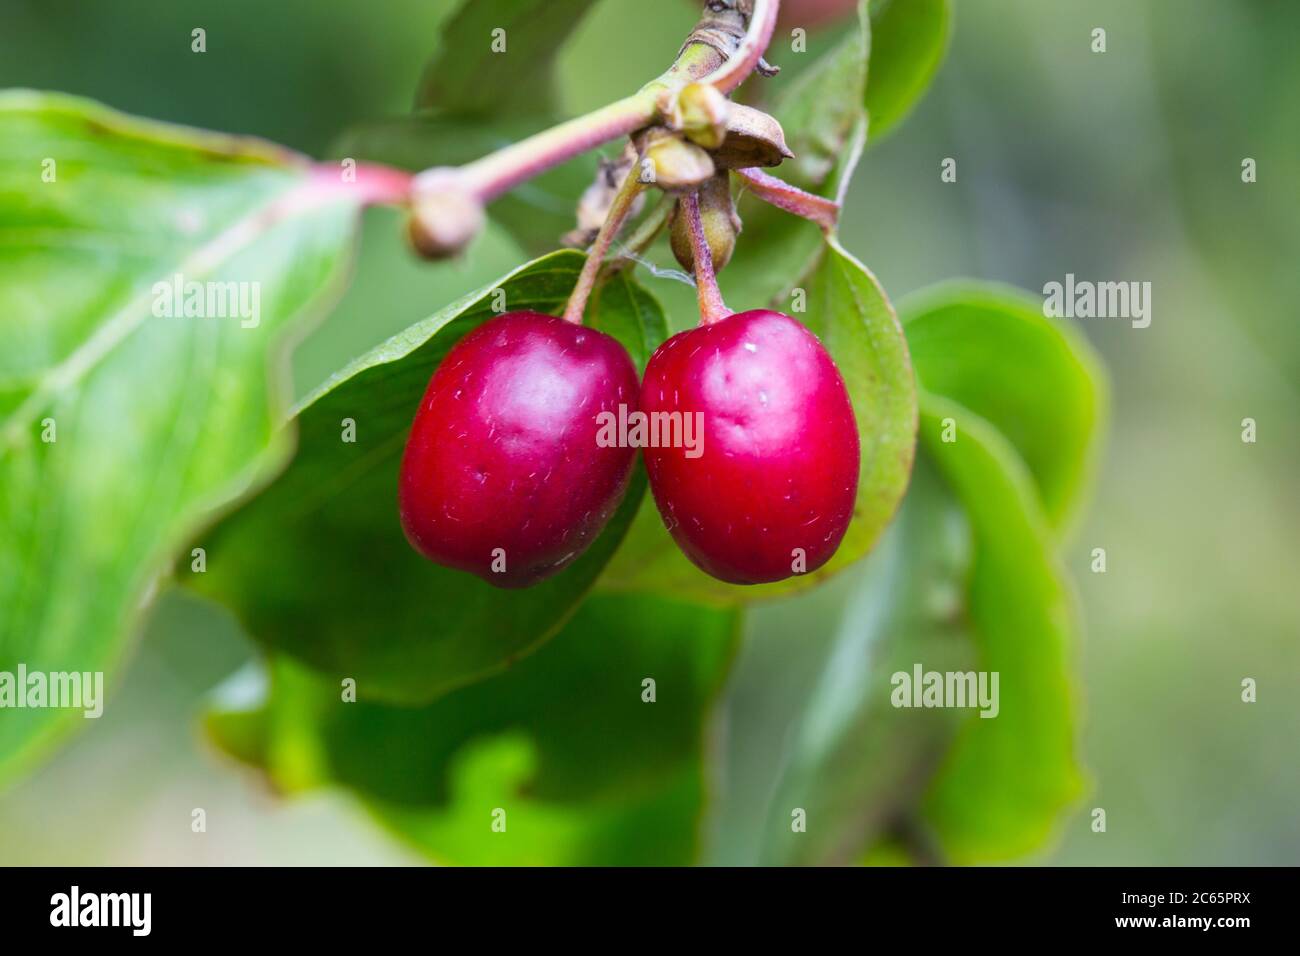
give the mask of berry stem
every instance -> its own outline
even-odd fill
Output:
[[[563,317],[567,321],[582,325],[585,307],[593,289],[601,266],[612,243],[628,217],[638,197],[648,185],[641,181],[639,160],[628,171],[611,204],[607,215],[588,253],[586,261],[568,301]]]
[[[689,193],[680,200],[680,212],[686,216],[691,240],[698,299],[702,325],[711,324],[734,314],[726,305],[717,282],[710,248],[706,238],[700,211],[698,193]]]
[[[778,208],[816,223],[828,234],[836,227],[841,206],[833,201],[798,188],[757,168],[736,169],[736,174],[741,177],[755,196]]]
[[[659,235],[668,222],[670,215],[675,204],[675,200],[670,201],[665,194],[661,193],[659,201],[643,218],[641,222],[625,242],[619,244],[618,256],[611,262],[610,272],[614,272],[636,261],[654,241]]]

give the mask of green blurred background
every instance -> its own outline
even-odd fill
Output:
[[[1300,607],[1296,543],[1300,538],[1300,332],[1300,5],[1286,0],[959,0],[951,52],[927,98],[901,128],[868,151],[847,201],[844,244],[875,271],[893,298],[958,274],[1007,281],[1034,291],[1072,271],[1081,279],[1152,281],[1153,323],[1140,331],[1119,320],[1079,320],[1111,368],[1113,421],[1093,507],[1065,554],[1082,599],[1087,635],[1077,654],[1086,707],[1081,747],[1094,787],[1032,862],[1080,864],[1294,864],[1300,861]],[[341,795],[281,801],[202,742],[194,718],[211,689],[252,660],[252,648],[226,613],[174,593],[158,603],[102,719],[90,723],[36,775],[0,795],[0,863],[418,863]],[[307,0],[107,3],[7,0],[0,22],[0,85],[74,91],[135,114],[265,137],[323,156],[349,124],[404,112],[453,0],[312,3]],[[353,288],[295,358],[300,392],[360,351],[526,258],[502,231],[490,231],[465,262],[433,267],[409,259],[393,212],[368,212]],[[669,62],[696,15],[690,3],[602,0],[560,58],[565,106],[583,112],[634,88]],[[798,685],[801,648],[864,614],[851,573],[811,596],[762,608],[752,616],[744,669],[784,658],[789,666],[765,678],[774,699]],[[526,198],[554,212],[571,200],[536,188]],[[669,278],[644,280],[674,306],[682,293]],[[732,699],[733,714],[760,716],[768,702]],[[938,166],[946,156],[958,160],[958,183],[941,184]],[[1259,703],[1240,703],[1241,678],[1258,680]],[[1107,549],[1108,573],[1089,573],[1092,548]],[[1106,808],[1108,832],[1090,832],[1089,809]],[[190,53],[192,28],[206,28],[208,53]],[[1257,419],[1258,443],[1240,442],[1242,418]],[[1257,160],[1259,183],[1241,183],[1242,158]],[[192,808],[207,810],[208,833],[190,832]],[[1090,52],[1092,28],[1107,29],[1107,53]],[[793,55],[778,37],[769,58],[788,65]],[[744,848],[720,846],[713,858],[740,862]],[[785,728],[770,727],[774,750]]]

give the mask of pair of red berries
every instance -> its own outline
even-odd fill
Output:
[[[513,312],[490,321],[460,340],[434,373],[415,417],[399,476],[401,525],[414,548],[438,564],[471,572],[500,587],[526,587],[562,570],[592,543],[618,506],[630,479],[636,448],[598,440],[598,418],[639,410],[652,422],[657,412],[692,416],[704,426],[691,447],[644,447],[643,451],[650,485],[668,530],[688,557],[712,576],[738,585],[770,582],[817,569],[835,553],[853,514],[859,471],[859,443],[854,415],[842,377],[826,350],[806,327],[783,313],[758,310],[730,316],[671,337],[653,354],[640,387],[631,358],[617,340],[593,329],[535,312]]]

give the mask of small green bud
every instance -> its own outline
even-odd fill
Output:
[[[707,149],[715,149],[722,145],[726,137],[726,127],[730,104],[726,96],[709,84],[696,82],[688,85],[680,91],[677,104],[678,111],[677,122],[680,128],[691,141]]]
[[[708,245],[715,272],[721,271],[731,259],[742,225],[732,198],[730,186],[730,175],[726,170],[717,172],[698,192],[703,232]],[[670,227],[670,244],[675,257],[685,270],[694,273],[694,256],[688,219],[677,206]]]
[[[655,129],[646,134],[642,142],[642,154],[640,176],[643,183],[656,185],[667,191],[682,191],[694,189],[711,177],[715,170],[714,164],[708,153],[699,146],[685,141],[667,130]]]

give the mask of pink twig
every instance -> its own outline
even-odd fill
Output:
[[[589,114],[565,122],[459,168],[457,175],[467,188],[480,202],[487,203],[518,185],[575,156],[644,127],[654,120],[657,107],[653,96],[643,92],[618,101]]]
[[[755,0],[754,8],[745,37],[736,52],[714,72],[703,78],[702,82],[710,84],[723,93],[730,93],[740,85],[756,68],[771,41],[779,12],[779,0]]]
[[[727,306],[719,289],[713,265],[711,253],[704,230],[697,193],[689,193],[680,200],[682,213],[686,216],[690,233],[699,306],[701,313],[701,324],[711,324],[734,314]]]
[[[828,234],[837,226],[840,207],[838,203],[790,185],[758,168],[746,168],[735,170],[757,197],[778,208],[816,223]]]
[[[363,205],[374,205],[378,204],[397,205],[406,203],[409,199],[413,175],[405,171],[375,164],[358,164],[349,167],[342,162],[319,162],[312,165],[310,187],[312,192],[324,198],[336,195],[353,197]]]

